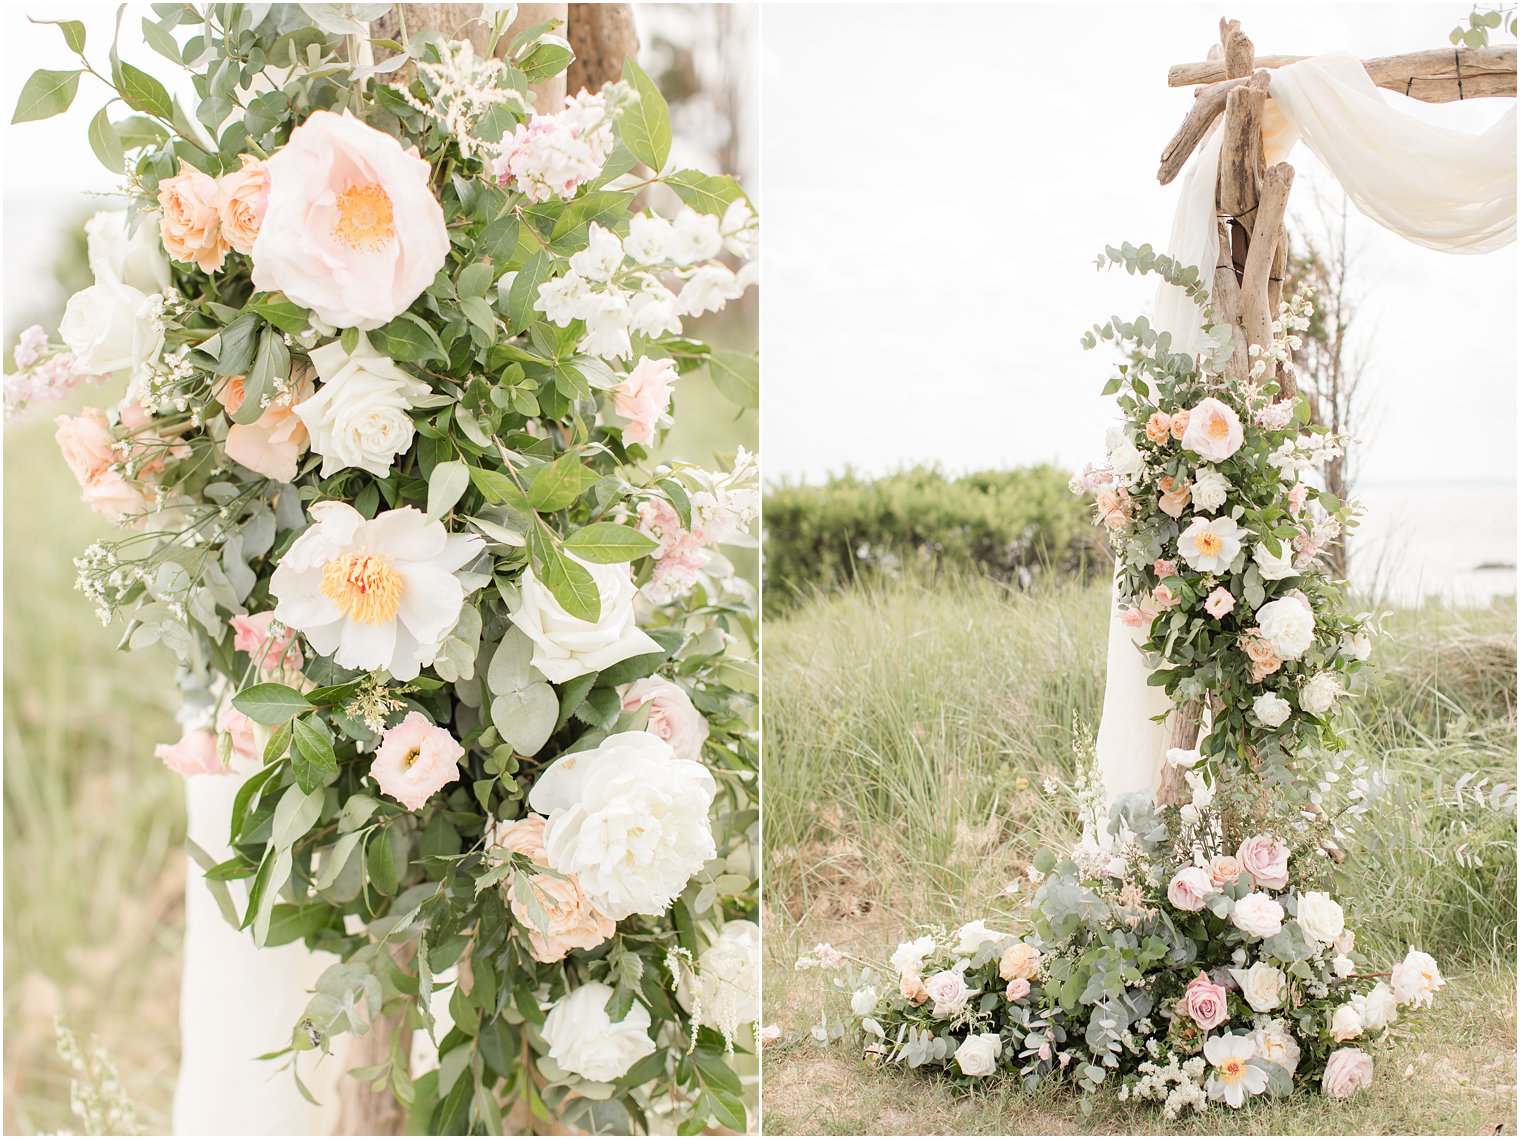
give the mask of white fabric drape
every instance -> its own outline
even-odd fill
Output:
[[[1354,55],[1333,52],[1271,71],[1265,145],[1268,164],[1281,161],[1297,140],[1302,142],[1337,179],[1357,209],[1378,224],[1418,244],[1444,252],[1474,254],[1490,252],[1514,242],[1516,235],[1516,111],[1513,106],[1490,129],[1478,134],[1432,125],[1391,108]],[[1171,707],[1163,692],[1147,684],[1148,672],[1135,648],[1138,633],[1112,618],[1103,709],[1096,741],[1096,762],[1109,802],[1131,790],[1154,793],[1160,778],[1171,725],[1150,720]],[[1219,251],[1215,194],[1224,133],[1217,122],[1200,144],[1183,177],[1167,252],[1182,264],[1197,266],[1205,286],[1210,288]],[[1201,345],[1201,310],[1182,290],[1162,283],[1157,289],[1152,324],[1171,333],[1175,351],[1196,352]]]

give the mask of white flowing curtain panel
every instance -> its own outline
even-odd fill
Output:
[[[1333,174],[1359,211],[1387,229],[1425,247],[1452,253],[1488,253],[1514,242],[1516,235],[1516,109],[1512,106],[1490,129],[1478,134],[1441,127],[1411,117],[1388,104],[1355,56],[1342,52],[1314,57],[1272,70],[1263,143],[1268,164],[1279,162],[1299,140]],[[1117,619],[1117,596],[1111,619],[1104,703],[1096,744],[1096,759],[1108,801],[1131,791],[1153,793],[1159,785],[1172,723],[1152,720],[1172,708],[1165,693],[1147,683],[1149,673],[1135,645],[1144,641],[1146,631],[1129,629]],[[1211,284],[1218,254],[1215,195],[1223,135],[1217,124],[1201,143],[1182,180],[1168,253],[1183,265],[1196,265],[1206,286]],[[1157,289],[1152,325],[1171,333],[1175,351],[1196,352],[1201,346],[1201,311],[1183,290],[1164,284]]]

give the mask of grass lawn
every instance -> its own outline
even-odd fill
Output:
[[[1158,1110],[1099,1096],[1092,1118],[1082,1118],[1074,1095],[1052,1088],[1030,1097],[1009,1080],[967,1097],[928,1076],[867,1066],[846,1046],[821,1047],[807,1034],[827,1010],[835,1023],[845,1011],[818,971],[793,971],[795,959],[821,941],[880,960],[921,922],[956,924],[977,916],[1016,930],[1029,892],[1015,888],[1034,850],[1074,838],[1063,800],[1046,796],[1043,780],[1070,776],[1077,731],[1095,728],[1101,702],[1107,589],[1049,586],[1034,594],[1011,593],[983,580],[865,585],[809,603],[766,626],[766,1019],[784,1034],[765,1054],[766,1133],[1128,1133],[1166,1131],[1265,1133],[1513,1133],[1515,1118],[1515,821],[1512,800],[1482,807],[1452,791],[1463,774],[1514,784],[1515,634],[1513,602],[1473,612],[1432,605],[1396,614],[1355,711],[1351,735],[1357,752],[1385,765],[1393,786],[1357,833],[1339,885],[1364,952],[1398,959],[1411,941],[1439,956],[1450,982],[1433,1012],[1407,1019],[1375,1054],[1379,1077],[1372,1094],[1339,1105],[1310,1094],[1192,1123],[1164,1121]]]

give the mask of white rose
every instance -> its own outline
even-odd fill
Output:
[[[698,956],[695,988],[699,1012],[699,1022],[732,1038],[740,1025],[756,1022],[760,1016],[760,933],[757,924],[745,919],[726,922],[715,940]]]
[[[576,877],[583,892],[598,911],[617,922],[635,913],[661,915],[691,879],[716,852],[708,813],[717,789],[712,775],[702,764],[677,757],[666,743],[646,731],[616,733],[591,750],[564,755],[543,771],[528,797],[531,808],[546,816],[544,843],[550,868]]]
[[[1276,655],[1284,660],[1296,660],[1313,645],[1315,626],[1314,615],[1307,601],[1297,595],[1289,595],[1270,602],[1258,609],[1256,614],[1257,624]]]
[[[415,401],[430,393],[428,385],[402,371],[391,358],[373,349],[362,334],[353,354],[345,352],[339,340],[312,349],[309,356],[323,383],[315,394],[293,408],[311,435],[311,450],[323,456],[322,478],[346,468],[358,468],[382,478],[390,472],[394,458],[408,450],[416,434],[410,413]]]
[[[925,959],[935,948],[935,942],[931,936],[926,935],[919,938],[899,944],[890,957],[890,963],[899,973],[918,972],[921,968]]]
[[[1110,465],[1117,475],[1127,478],[1134,478],[1140,474],[1144,466],[1144,457],[1122,427],[1111,427],[1107,433],[1106,441]]]
[[[1332,1037],[1340,1043],[1360,1036],[1365,1027],[1356,1009],[1350,1003],[1336,1008],[1332,1016],[1330,1030]]]
[[[880,997],[879,989],[874,986],[866,986],[852,994],[851,1001],[852,1012],[859,1017],[867,1017],[873,1012]]]
[[[74,355],[76,370],[80,373],[104,375],[134,368],[158,358],[164,343],[162,325],[153,315],[151,298],[138,289],[110,277],[103,277],[94,285],[74,294],[67,303],[59,328],[61,338]]]
[[[996,1033],[971,1034],[957,1047],[954,1057],[962,1072],[969,1076],[991,1076],[997,1069],[1002,1049],[1000,1036]]]
[[[1372,641],[1370,636],[1366,631],[1358,630],[1343,635],[1341,641],[1341,654],[1364,662],[1370,658],[1372,651]]]
[[[966,984],[961,973],[955,970],[945,970],[932,975],[924,981],[924,988],[934,1003],[933,1016],[943,1019],[950,1017],[962,1010],[973,993]]]
[[[1226,502],[1231,483],[1213,467],[1202,467],[1197,470],[1192,487],[1192,501],[1199,510],[1211,512],[1216,510]]]
[[[626,566],[618,564],[592,564],[566,554],[589,572],[600,596],[600,613],[597,622],[589,622],[568,613],[531,568],[524,569],[520,582],[520,601],[510,620],[534,642],[533,665],[552,683],[562,683],[586,674],[600,671],[628,658],[660,651],[660,644],[637,627],[633,606],[637,590]]]
[[[1326,893],[1315,891],[1303,893],[1298,899],[1297,918],[1300,927],[1308,938],[1322,945],[1331,945],[1344,929],[1344,914],[1342,908]]]
[[[1236,927],[1249,935],[1264,938],[1273,936],[1281,931],[1284,912],[1283,907],[1264,892],[1252,892],[1236,901],[1230,918]]]
[[[1350,1002],[1366,1029],[1370,1031],[1379,1031],[1397,1020],[1399,1003],[1393,991],[1384,982],[1380,981],[1368,993],[1354,997]]]
[[[1006,935],[990,930],[983,919],[977,919],[962,926],[955,932],[956,946],[955,952],[965,955],[975,954],[985,943],[1001,941]]]
[[[1281,580],[1297,576],[1299,571],[1294,567],[1291,547],[1284,543],[1279,554],[1273,555],[1264,543],[1257,543],[1254,548],[1253,557],[1264,580],[1271,581]]]
[[[654,1051],[655,1044],[648,1034],[652,1021],[649,1011],[636,1000],[623,1020],[613,1023],[604,1008],[613,996],[613,989],[604,983],[591,982],[572,990],[558,1001],[545,1019],[542,1033],[549,1046],[548,1056],[563,1069],[589,1080],[604,1083],[614,1081],[630,1070],[634,1064]]]
[[[1290,1076],[1295,1071],[1300,1059],[1300,1047],[1285,1021],[1279,1018],[1274,1018],[1257,1028],[1251,1035],[1257,1049],[1257,1055],[1268,1062],[1280,1065]]]
[[[158,238],[157,227],[150,218],[141,215],[135,218],[136,228],[129,234],[129,214],[125,211],[98,211],[86,224],[88,264],[97,281],[112,278],[146,294],[165,293],[171,286],[170,265]]]
[[[1321,672],[1316,674],[1302,685],[1299,695],[1299,704],[1304,711],[1314,715],[1321,716],[1328,712],[1343,691],[1340,681],[1333,674]]]
[[[1230,973],[1239,986],[1243,998],[1255,1012],[1267,1012],[1280,1006],[1286,979],[1283,972],[1259,960],[1248,969],[1230,968]]]
[[[1253,710],[1259,720],[1268,728],[1276,728],[1286,722],[1291,713],[1291,705],[1284,699],[1272,692],[1264,692],[1256,698],[1253,704]]]

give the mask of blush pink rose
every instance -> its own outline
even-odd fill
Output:
[[[241,156],[242,168],[223,175],[216,183],[220,192],[219,221],[223,238],[232,249],[250,255],[259,232],[267,204],[268,192],[268,178],[264,163],[251,155],[245,154]]]
[[[1157,411],[1148,418],[1145,428],[1145,434],[1150,441],[1159,445],[1165,442],[1170,438],[1171,428],[1171,419],[1165,412]]]
[[[1210,860],[1208,869],[1210,882],[1217,887],[1235,883],[1244,871],[1235,857],[1228,855],[1218,855]]]
[[[707,721],[696,708],[684,688],[662,677],[650,676],[623,686],[618,690],[622,706],[625,712],[647,707],[648,715],[646,730],[664,740],[680,758],[700,761],[702,748],[709,731]]]
[[[309,369],[292,374],[292,391],[270,403],[258,420],[248,424],[230,423],[224,445],[228,457],[257,473],[281,482],[291,482],[296,476],[300,458],[309,448],[309,433],[306,425],[294,408],[311,397],[315,390]],[[244,396],[244,376],[232,376],[224,386],[218,397],[230,418],[241,407]]]
[[[1006,1000],[1015,1001],[1022,999],[1028,995],[1031,989],[1030,982],[1023,978],[1015,978],[1008,982],[1006,989]]]
[[[65,460],[81,488],[83,501],[93,510],[115,523],[133,529],[143,524],[142,515],[148,511],[150,502],[144,491],[114,468],[119,460],[113,449],[115,440],[103,410],[88,407],[77,417],[60,416],[55,420],[58,430],[55,437]]]
[[[1235,410],[1214,397],[1206,397],[1190,410],[1188,423],[1181,440],[1182,446],[1211,462],[1224,461],[1236,452],[1243,443],[1243,428]]]
[[[1207,613],[1214,618],[1219,619],[1232,612],[1235,606],[1235,599],[1227,588],[1220,586],[1213,590],[1204,602],[1204,607]]]
[[[922,1004],[928,1001],[929,994],[921,976],[916,972],[902,972],[899,981],[899,991],[904,998],[915,1004]]]
[[[665,418],[670,404],[672,386],[679,377],[671,360],[642,357],[624,380],[612,390],[613,406],[617,415],[628,421],[621,431],[625,443],[647,445],[653,442],[655,430]]]
[[[419,810],[437,792],[460,777],[458,762],[465,750],[446,730],[433,724],[421,712],[411,712],[397,725],[384,733],[370,772],[384,794],[396,799],[412,811]]]
[[[1168,900],[1173,907],[1184,912],[1197,912],[1203,908],[1206,896],[1216,891],[1207,871],[1195,866],[1188,866],[1178,870],[1169,881],[1167,892]]]
[[[531,813],[519,820],[495,820],[488,826],[485,836],[485,844],[487,848],[498,846],[524,856],[541,865],[548,865],[544,836],[545,817]]]
[[[934,1003],[933,1013],[936,1017],[945,1018],[955,1015],[964,1007],[972,994],[961,973],[954,970],[943,970],[928,978],[923,984],[928,996]]]
[[[293,644],[296,633],[288,628],[278,635],[270,634],[275,613],[270,611],[256,614],[234,616],[228,620],[234,634],[233,650],[246,653],[263,672],[274,672],[283,666],[299,670],[305,661],[299,645]]]
[[[292,302],[312,310],[321,321],[338,328],[374,329],[401,315],[432,282],[447,257],[449,242],[441,208],[430,187],[431,169],[414,148],[405,151],[395,137],[367,125],[348,112],[315,111],[292,133],[287,143],[265,163],[269,183],[266,209],[252,251],[254,288],[284,292]]]
[[[155,747],[154,754],[172,771],[185,777],[206,774],[227,774],[230,770],[223,767],[218,759],[216,737],[209,731],[202,729],[186,730],[180,740],[172,744],[160,744]]]
[[[1168,586],[1161,584],[1156,587],[1153,592],[1153,601],[1157,610],[1163,612],[1176,606],[1179,600],[1178,595]]]
[[[1257,835],[1246,839],[1237,851],[1236,857],[1242,869],[1249,874],[1257,886],[1277,890],[1285,888],[1288,882],[1289,849],[1285,843],[1266,835]]]
[[[1188,986],[1178,1006],[1180,1012],[1189,1017],[1206,1033],[1228,1020],[1228,1009],[1227,992],[1223,987],[1212,982],[1205,973],[1201,972]]]
[[[222,234],[220,216],[221,192],[215,179],[181,161],[180,173],[160,182],[157,199],[163,211],[160,223],[161,238],[168,255],[175,260],[195,265],[209,275],[222,267],[229,247]]]
[[[1157,610],[1141,605],[1122,607],[1116,614],[1120,622],[1130,628],[1136,629],[1149,627],[1157,615]]]
[[[1368,1054],[1357,1048],[1339,1048],[1329,1056],[1322,1079],[1322,1092],[1333,1098],[1345,1098],[1370,1085],[1372,1081],[1373,1062]]]

